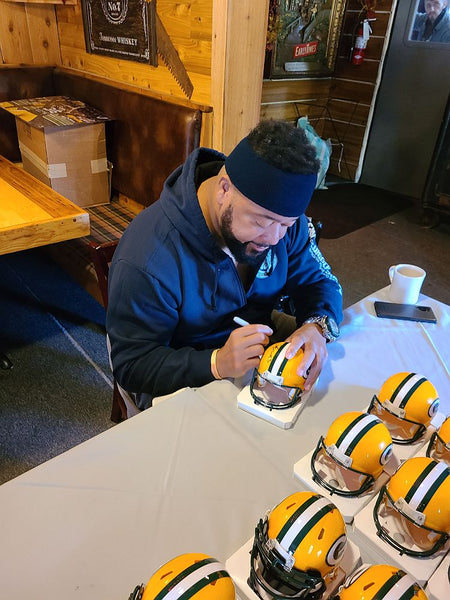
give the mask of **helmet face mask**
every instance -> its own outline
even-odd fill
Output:
[[[439,408],[439,398],[436,390],[429,380],[416,373],[401,372],[389,377],[382,386],[378,395],[374,395],[368,412],[374,414],[384,421],[390,432],[395,444],[411,444],[422,438]]]
[[[264,600],[282,600],[286,598],[304,598],[313,599],[321,597],[325,589],[325,582],[318,571],[307,573],[290,568],[285,559],[270,542],[267,535],[268,525],[267,515],[264,520],[260,520],[255,530],[255,537],[251,555],[251,568],[249,582],[250,587]]]
[[[417,557],[426,557],[434,555],[449,540],[450,530],[450,510],[447,506],[450,489],[450,469],[444,464],[425,457],[415,457],[404,462],[397,470],[388,483],[380,491],[373,511],[373,515],[378,535],[401,554]]]
[[[313,480],[326,489],[332,494],[335,493],[341,496],[355,497],[363,494],[373,486],[375,479],[369,474],[360,472],[349,467],[344,467],[328,454],[323,437],[321,437],[311,458],[311,467]]]
[[[332,423],[325,437],[321,437],[311,458],[311,467],[313,480],[330,492],[341,496],[352,497],[360,496],[371,489],[376,480],[384,470],[384,466],[392,456],[392,439],[385,425],[376,416],[354,411],[343,414]]]
[[[248,583],[252,590],[263,600],[301,599],[316,600],[322,597],[328,583],[335,580],[338,573],[337,566],[344,554],[347,539],[344,521],[337,508],[328,500],[318,494],[310,492],[298,492],[286,498],[263,518],[256,527],[251,557],[250,574]]]
[[[390,411],[387,403],[382,404],[376,395],[374,395],[371,402],[368,412],[375,415],[385,423],[392,437],[393,443],[406,445],[414,443],[422,438],[426,431],[425,425],[409,420],[405,417],[401,418]]]
[[[289,360],[284,357],[290,342],[281,342],[269,346],[265,351],[262,357],[258,368],[254,370],[250,386],[250,393],[255,403],[269,409],[286,409],[295,405],[301,398],[304,387],[305,379],[297,374],[297,368],[303,358],[303,351],[299,350],[295,356]]]

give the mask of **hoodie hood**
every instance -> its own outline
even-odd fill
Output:
[[[214,261],[224,257],[214,237],[208,228],[198,201],[195,180],[196,169],[199,165],[215,161],[225,161],[225,155],[212,149],[204,148],[197,148],[188,158],[185,163],[174,171],[165,182],[159,201],[162,209],[174,227],[185,240],[203,256]]]

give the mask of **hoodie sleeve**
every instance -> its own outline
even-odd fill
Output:
[[[295,306],[297,323],[299,327],[308,317],[318,315],[327,315],[333,317],[337,323],[341,322],[343,317],[342,310],[342,289],[337,279],[319,249],[315,240],[314,228],[308,221],[307,217],[302,216],[292,228],[286,238],[287,250],[289,258],[288,276],[286,290],[293,300]]]
[[[186,386],[194,387],[207,384],[214,379],[210,369],[211,349],[203,350],[196,350],[190,347],[175,349],[170,347],[172,334],[177,326],[178,318],[176,290],[168,289],[155,277],[141,270],[125,259],[121,259],[114,263],[109,279],[109,299],[106,326],[111,345],[111,358],[114,375],[120,385],[129,392],[146,393],[156,396],[170,393]]]

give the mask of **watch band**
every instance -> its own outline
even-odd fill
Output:
[[[329,342],[335,341],[339,336],[339,328],[336,322],[332,319],[326,315],[321,315],[317,316],[313,316],[305,320],[304,323],[305,324],[309,323],[316,324],[321,328],[323,337]]]

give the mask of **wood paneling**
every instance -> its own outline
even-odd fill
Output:
[[[255,126],[259,120],[261,97],[261,85],[263,72],[268,12],[268,0],[240,0],[239,2],[223,1],[214,3],[214,19],[213,36],[217,47],[214,52],[212,68],[213,78],[212,100],[215,110],[218,126],[214,128],[214,147],[227,153],[231,151],[237,142]]]
[[[33,57],[27,19],[24,5],[19,4],[2,2],[0,6],[0,43],[2,55],[2,59],[4,63],[33,63]]]
[[[60,64],[60,54],[58,32],[54,7],[47,4],[12,3],[0,1],[0,48],[3,63],[54,64]]]
[[[158,68],[139,63],[87,53],[85,48],[81,6],[56,6],[61,47],[62,65],[120,82],[124,82],[144,88],[156,93],[160,92],[178,98],[187,98],[169,70],[159,57]],[[189,2],[175,2],[171,0],[157,0],[157,11],[185,67],[194,86],[192,101],[204,104],[211,104],[210,86],[211,80],[212,0],[193,0]]]

